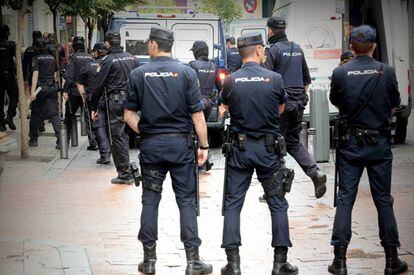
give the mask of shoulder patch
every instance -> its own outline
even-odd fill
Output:
[[[102,60],[102,61],[106,59],[107,59],[108,55],[106,55],[100,59]]]

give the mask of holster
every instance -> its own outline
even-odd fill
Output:
[[[246,150],[245,145],[246,138],[246,134],[238,134],[237,137],[238,146],[240,151],[244,151]]]
[[[138,164],[135,162],[131,162],[130,166],[135,183],[136,186],[139,187],[140,183],[142,179],[142,178]]]
[[[286,144],[284,137],[281,135],[277,135],[274,139],[273,144],[275,152],[281,157],[283,157],[287,155],[287,151]]]

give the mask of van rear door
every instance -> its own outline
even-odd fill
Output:
[[[187,63],[194,60],[193,54],[189,51],[193,45],[194,41],[200,40],[201,41],[205,41],[209,47],[209,56],[214,58],[214,44],[218,43],[219,39],[218,34],[218,21],[186,20],[177,20],[171,19],[166,22],[167,26],[166,27],[170,29],[174,32],[175,41],[172,50],[172,56],[182,62]]]
[[[240,37],[240,36],[250,32],[256,32],[261,33],[263,38],[266,43],[267,39],[267,32],[266,27],[267,23],[267,19],[241,19],[239,20],[235,20],[231,22],[229,27],[231,36]]]

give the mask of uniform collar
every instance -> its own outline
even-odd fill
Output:
[[[120,47],[113,47],[109,48],[108,52],[111,53],[116,53],[123,52],[123,49]]]
[[[172,57],[166,56],[159,56],[157,57],[151,58],[151,61],[169,61],[173,60]]]
[[[363,61],[361,60],[372,60],[373,58],[367,55],[359,55],[355,57],[355,59]]]
[[[248,62],[242,65],[244,66],[241,67],[250,67],[259,66],[260,68],[260,64],[255,62]]]

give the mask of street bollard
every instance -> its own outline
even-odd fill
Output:
[[[308,149],[308,123],[306,122],[302,122],[301,127],[302,125],[302,129],[300,137],[300,141],[303,146],[307,149]]]
[[[80,119],[81,132],[81,136],[85,136],[87,135],[86,126],[86,121],[85,112],[84,108],[81,108]]]
[[[316,157],[317,141],[316,129],[314,128],[310,128],[307,130],[308,138],[308,150],[310,153],[312,157],[315,161],[317,161]]]
[[[323,87],[311,89],[310,94],[310,127],[315,128],[315,140],[318,142],[314,142],[314,160],[317,162],[325,162],[329,161],[330,153],[329,155],[330,144],[329,121],[329,105],[327,97],[327,89]]]
[[[74,116],[72,119],[71,137],[71,146],[73,147],[77,147],[78,145],[78,133],[77,120],[77,116]]]
[[[59,134],[60,152],[60,158],[63,159],[68,159],[68,142],[67,129],[66,125],[62,121],[60,125]]]

